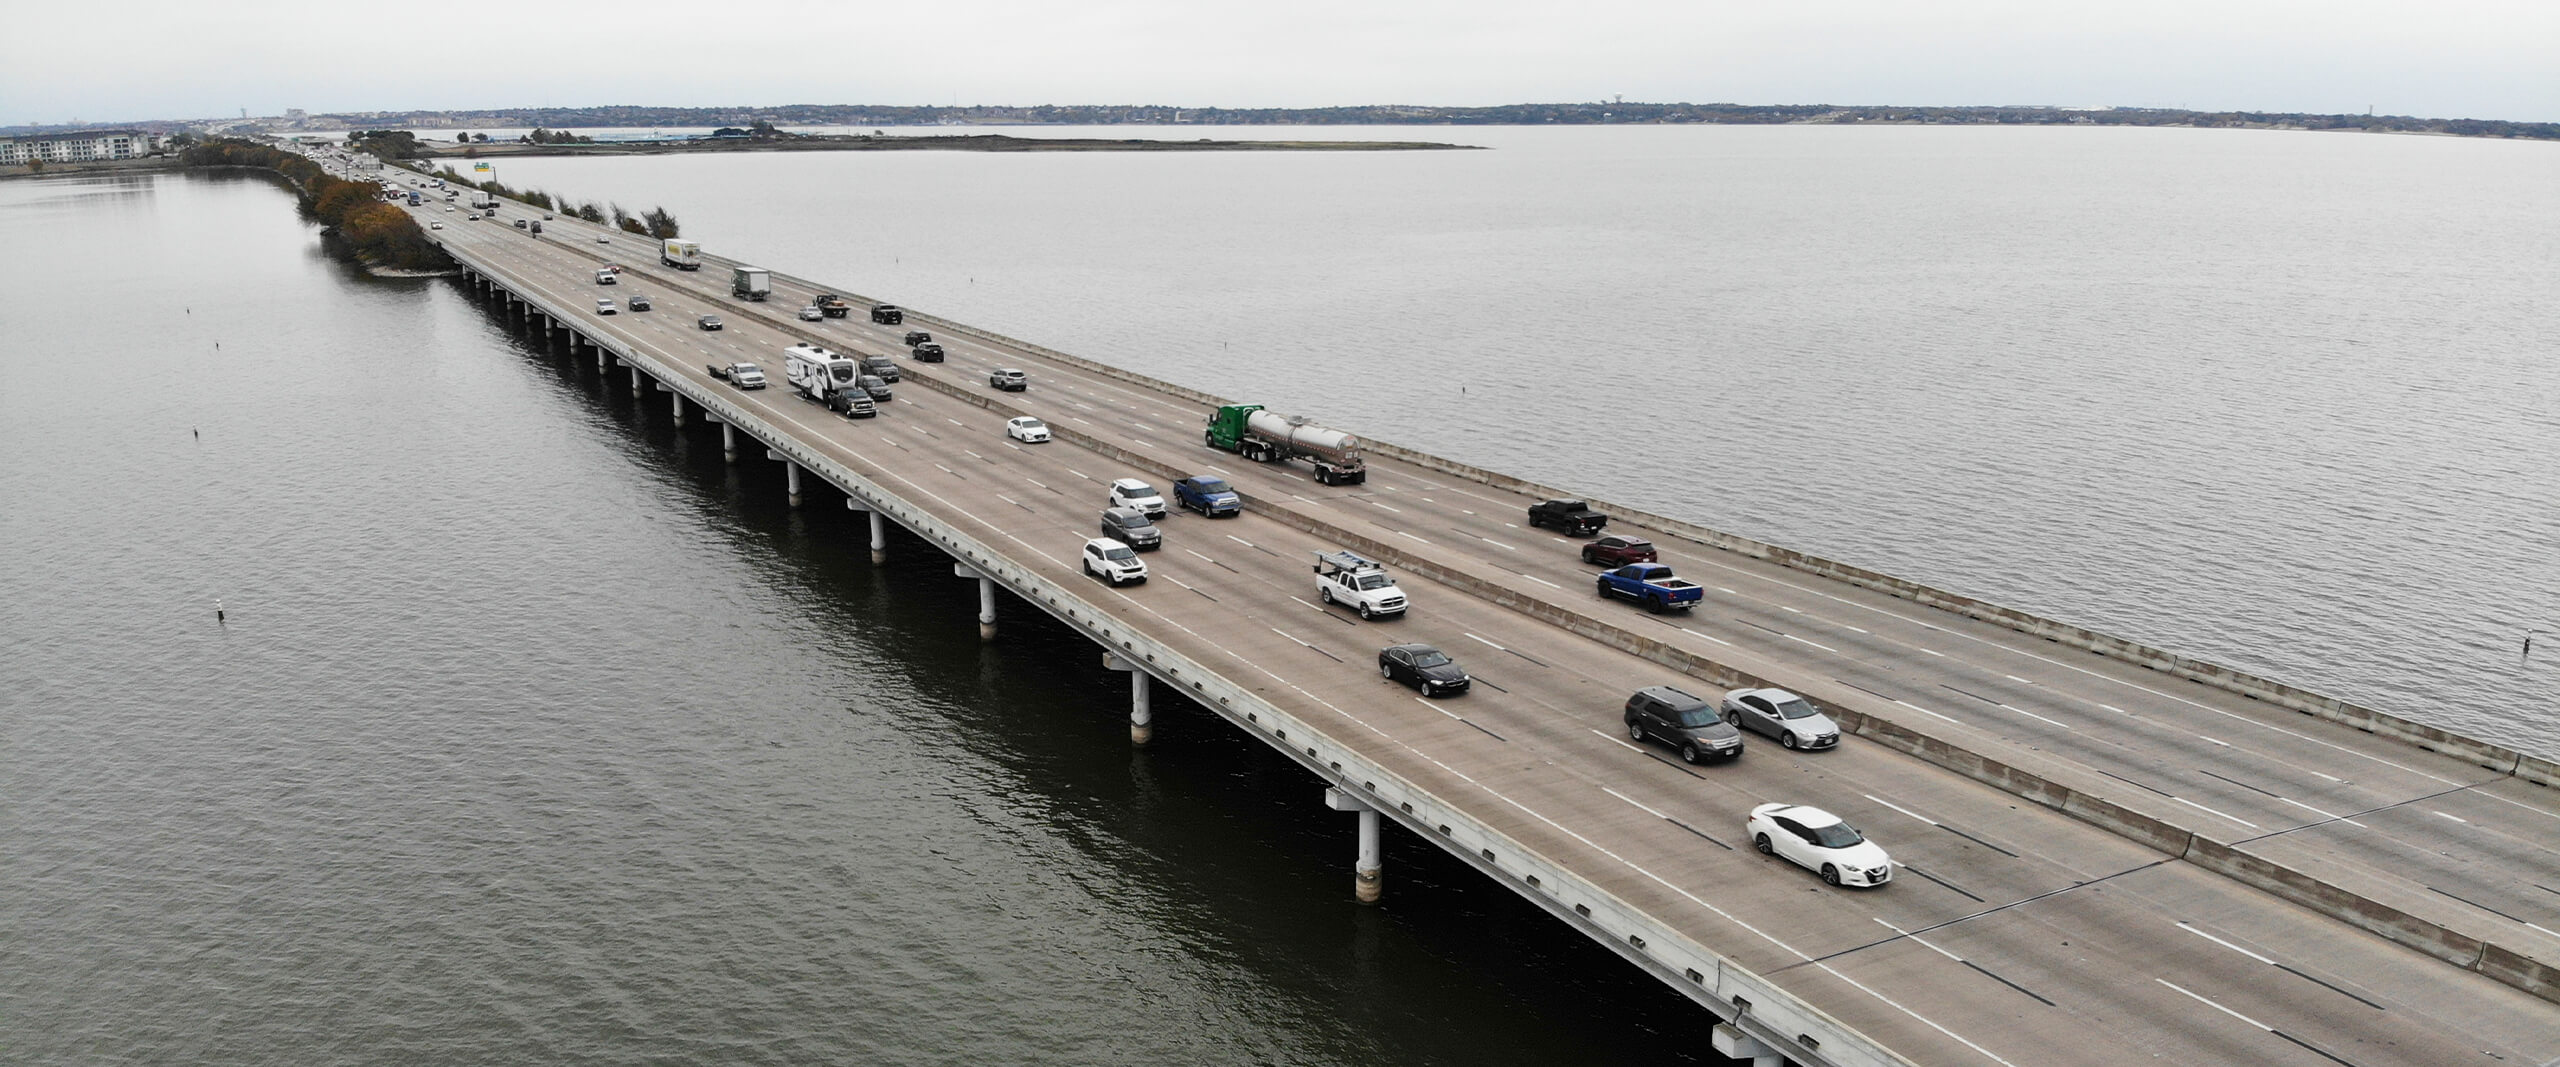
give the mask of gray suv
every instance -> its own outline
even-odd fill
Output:
[[[1161,548],[1161,532],[1141,510],[1128,507],[1112,507],[1101,512],[1100,531],[1102,536],[1119,541],[1138,551],[1148,551]]]
[[[1743,752],[1744,741],[1738,729],[1720,717],[1714,703],[1671,686],[1654,686],[1639,690],[1627,699],[1624,715],[1630,738],[1638,742],[1659,741],[1673,747],[1684,762],[1695,764],[1709,758],[1736,758]]]

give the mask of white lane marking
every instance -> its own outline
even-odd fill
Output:
[[[1026,475],[1024,480],[1038,487],[1045,489],[1052,489],[1047,484],[1040,482],[1027,476]]]
[[[975,458],[985,459],[986,457],[971,450],[964,448],[964,453]]]
[[[2034,713],[2009,705],[2000,705],[2005,709],[2027,717],[2032,718],[2065,729],[2074,729],[2070,724]]]
[[[2267,957],[2201,930],[2184,921],[2179,921],[2176,926],[2191,933],[2266,964],[2274,965],[2275,961]]]
[[[2102,709],[2119,714],[2128,715],[2130,714],[2123,709],[2102,703],[2095,705]]]
[[[1091,480],[1090,477],[1079,471],[1069,468],[1067,472],[1081,479]]]
[[[1930,655],[1944,658],[1944,654],[1927,648],[1921,648],[1918,650]]]
[[[1225,536],[1230,540],[1249,548],[1255,547],[1253,544],[1242,539],[1230,534]]]
[[[1215,560],[1194,550],[1187,549],[1183,550],[1204,561],[1210,562],[1214,564]]]
[[[1453,720],[1464,722],[1463,718],[1431,701],[1416,695],[1413,699]]]
[[[1903,939],[1919,944],[1930,949],[1951,960],[1958,962],[1965,962],[1963,958],[1920,937],[1913,935],[1899,927],[1879,917],[1871,917],[1874,921],[1899,935]]]
[[[2459,823],[2469,824],[2469,820],[2438,810],[2431,810],[2432,814]]]
[[[2232,747],[2229,743],[2206,735],[2197,735],[2198,737],[2207,741],[2223,747]]]
[[[1561,589],[1562,587],[1556,584],[1534,576],[1523,573],[1521,576],[1548,586],[1552,588],[1556,588]]]
[[[950,422],[953,426],[960,426],[965,428],[965,424],[957,420],[946,417],[946,421]]]
[[[1427,545],[1434,544],[1430,540],[1402,531],[1396,531],[1400,535]]]
[[[2240,824],[2254,829],[2259,828],[2257,824],[2181,797],[2170,797],[2174,801]]]
[[[957,474],[946,466],[935,462],[934,466],[948,474]]]
[[[1934,826],[1942,825],[1936,820],[1923,816],[1871,794],[1860,794],[1869,800],[1929,825]]]
[[[1223,475],[1231,473],[1224,469],[1213,465],[1209,465],[1205,468]]]
[[[2277,797],[2279,801],[2289,804],[2337,822],[2360,828],[2367,828],[2364,824],[2334,814],[2307,804],[2284,797]]]
[[[1934,711],[1898,699],[1893,702],[1900,706],[1935,717],[1950,723],[1958,723],[1958,720]]]
[[[1509,651],[1502,646],[1471,632],[1464,632],[1464,636],[1477,641],[1496,650]]]
[[[1397,513],[1402,513],[1402,509],[1393,507],[1374,500],[1367,501],[1377,507]]]
[[[1623,794],[1610,787],[1599,787],[1604,791],[1628,804],[1657,817],[1667,821],[1672,818],[1664,813]]]
[[[1288,598],[1311,608],[1320,611],[1324,610],[1321,606],[1293,595]]]
[[[1729,587],[1717,586],[1719,590],[1728,594],[1739,595],[1735,590]]]
[[[1685,627],[1677,627],[1684,632],[1731,648],[1731,643],[1710,635]]]
[[[2004,674],[2004,678],[2024,684],[2032,685],[2037,684],[2028,679],[2017,676],[2013,674]]]
[[[2213,1001],[2192,991],[2163,979],[2154,978],[2159,983],[2243,1022],[2272,1033],[2274,1028]]]
[[[1829,652],[1837,653],[1837,649],[1790,634],[1780,634],[1784,638],[1808,645]]]
[[[1845,629],[1862,634],[1869,634],[1872,632],[1862,628],[1843,624],[1837,624]]]
[[[1800,609],[1783,604],[1778,606],[1791,613],[1800,614],[1804,613]]]
[[[1510,551],[1519,551],[1515,547],[1493,539],[1477,535],[1479,539],[1500,548]]]

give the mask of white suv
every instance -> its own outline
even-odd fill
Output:
[[[1161,519],[1167,515],[1168,508],[1162,496],[1146,482],[1132,478],[1120,478],[1111,483],[1109,505],[1115,507],[1126,507],[1138,510],[1151,519]]]
[[[1082,567],[1086,574],[1103,578],[1114,587],[1127,583],[1144,582],[1148,576],[1146,565],[1129,545],[1110,538],[1095,538],[1085,542],[1082,557]]]

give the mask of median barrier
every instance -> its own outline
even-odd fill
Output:
[[[2482,953],[2477,969],[2483,974],[2510,986],[2523,990],[2550,1001],[2560,1002],[2560,967],[2528,957],[2495,943],[2482,945]]]
[[[2193,836],[2184,858],[2198,866],[2383,937],[2391,941],[2461,967],[2478,970],[2484,942],[2271,861],[2199,835]]]

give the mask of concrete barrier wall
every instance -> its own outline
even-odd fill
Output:
[[[2560,967],[2536,960],[2494,943],[2483,944],[2482,956],[2477,968],[2480,972],[2508,985],[2534,994],[2546,1000],[2560,1002]]]
[[[2379,935],[2394,942],[2468,969],[2479,969],[2484,943],[2365,897],[2198,835],[2194,837],[2184,858],[2204,868]]]

